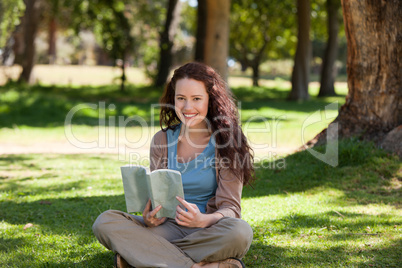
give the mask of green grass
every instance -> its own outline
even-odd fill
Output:
[[[371,144],[348,140],[340,143],[340,166],[333,168],[319,161],[306,152],[297,153],[273,163],[257,163],[257,180],[254,184],[254,189],[246,187],[242,198],[243,218],[250,223],[254,231],[254,238],[251,248],[244,261],[248,267],[398,267],[402,246],[401,223],[401,163],[397,157],[376,149]],[[0,160],[0,267],[111,267],[113,254],[102,247],[92,234],[91,226],[97,216],[103,211],[109,209],[126,210],[119,168],[123,163],[114,155],[68,155],[30,154],[26,155],[3,155]],[[29,223],[34,225],[29,228],[23,229]]]
[[[252,267],[267,267],[271,266],[292,267],[400,267],[400,255],[402,251],[402,237],[401,232],[402,216],[401,205],[402,167],[398,158],[375,149],[373,145],[352,140],[341,141],[339,150],[340,165],[334,168],[319,161],[306,152],[297,153],[286,158],[286,168],[278,168],[279,164],[271,164],[271,168],[259,168],[257,174],[259,178],[253,189],[246,189],[243,196],[244,217],[252,224],[255,232],[255,239],[245,263]],[[264,167],[270,163],[259,163]]]
[[[316,159],[308,152],[301,152],[285,157],[268,154],[276,148],[297,147],[327,126],[337,114],[336,108],[323,113],[326,105],[335,102],[343,104],[347,88],[337,88],[340,97],[316,98],[303,102],[285,102],[289,89],[287,83],[277,78],[273,83],[274,87],[231,87],[240,103],[240,114],[244,130],[252,146],[269,145],[257,150],[257,179],[253,188],[245,187],[242,200],[243,218],[250,223],[254,231],[254,241],[244,261],[248,267],[398,267],[402,248],[401,226],[402,222],[401,200],[401,161],[395,156],[374,148],[372,144],[351,140],[342,141],[339,146],[339,166],[334,168]],[[0,267],[111,267],[113,254],[101,246],[92,234],[91,225],[101,212],[108,209],[126,210],[119,167],[128,163],[114,154],[28,154],[14,155],[1,152],[0,159]],[[82,140],[91,141],[99,137],[99,109],[92,109],[89,105],[105,103],[106,126],[110,126],[108,119],[138,115],[148,124],[158,124],[158,116],[152,117],[150,106],[158,101],[162,89],[135,85],[129,85],[127,93],[121,93],[116,86],[82,87],[52,86],[27,86],[10,83],[0,89],[0,145],[8,144],[28,147],[40,142],[51,145],[66,141],[64,123],[67,114],[74,106],[86,103],[88,108],[80,110],[72,120],[74,134]],[[127,136],[152,135],[150,127],[142,128],[134,124],[127,128],[120,128]],[[311,85],[310,94],[316,94],[317,86]],[[147,154],[149,144],[145,144],[141,153]],[[112,103],[115,109],[108,109]],[[323,153],[325,148],[318,148]]]
[[[83,140],[93,140],[98,135],[99,118],[105,119],[105,126],[117,126],[120,118],[124,120],[131,116],[138,116],[142,118],[147,126],[159,126],[159,108],[152,109],[152,104],[157,104],[163,89],[133,85],[129,85],[126,93],[120,92],[118,86],[80,87],[52,86],[29,86],[10,83],[0,88],[0,139],[4,142],[29,145],[45,137],[51,141],[66,142],[64,127],[66,116],[73,107],[85,107],[75,113],[72,120],[75,135],[79,136]],[[329,103],[336,102],[343,105],[346,88],[338,88],[339,97],[323,98],[314,98],[305,102],[290,102],[285,100],[289,90],[285,81],[278,80],[275,87],[233,87],[232,89],[238,101],[243,128],[250,142],[264,149],[289,148],[297,148],[310,139],[327,126],[337,114],[337,110],[329,110],[325,118],[322,112]],[[316,119],[313,123],[305,124],[307,119],[315,114]],[[127,126],[139,126],[138,122],[131,121]],[[127,132],[138,133],[131,128],[126,128]],[[312,86],[311,92],[317,91],[316,87]],[[256,154],[263,155],[258,150]],[[321,110],[321,114],[314,113]]]

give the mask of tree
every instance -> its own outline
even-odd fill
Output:
[[[22,29],[22,35],[23,43],[19,44],[23,46],[23,53],[21,59],[22,71],[18,80],[28,82],[30,81],[31,73],[34,65],[35,49],[35,39],[37,32],[40,18],[41,10],[41,0],[24,0],[26,7],[23,17],[21,21]]]
[[[402,96],[400,72],[401,68],[402,48],[400,44],[400,35],[402,28],[402,21],[400,17],[402,10],[402,1],[343,0],[342,5],[348,52],[347,63],[348,84],[349,90],[345,103],[340,109],[338,117],[330,124],[338,124],[340,137],[346,137],[357,136],[363,139],[375,141],[380,146],[389,135],[400,138],[393,141],[391,148],[401,147],[400,143],[402,130]],[[322,144],[325,140],[324,130],[310,144]]]
[[[148,77],[155,83],[158,72],[158,61],[160,57],[160,41],[161,33],[166,22],[168,1],[164,0],[157,1],[141,0],[137,0],[134,4],[132,0],[127,2],[131,5],[131,11],[133,27],[132,32],[135,39],[135,51],[133,51],[134,60],[139,66],[143,66]]]
[[[129,1],[109,0],[100,0],[96,1],[90,1],[79,9],[74,10],[75,15],[81,14],[81,20],[75,20],[75,25],[77,32],[84,28],[93,28],[95,35],[107,53],[122,70],[120,89],[123,93],[125,91],[126,73],[126,64],[128,57],[132,52],[134,47],[134,38],[131,33],[133,26],[131,19],[133,16],[129,9],[131,6],[125,3]]]
[[[161,34],[160,39],[160,54],[158,68],[158,73],[155,84],[157,86],[162,86],[166,83],[169,73],[172,62],[172,54],[173,44],[174,38],[176,34],[179,21],[180,14],[180,10],[181,2],[178,0],[169,0],[164,30]]]
[[[6,44],[9,37],[10,39],[11,34],[14,30],[15,26],[19,24],[19,18],[23,13],[25,7],[23,0],[2,0],[0,3],[0,48],[3,48]]]
[[[230,49],[232,55],[241,62],[243,68],[251,67],[253,71],[253,86],[259,86],[258,82],[259,78],[259,66],[263,59],[266,59],[266,50],[270,39],[268,31],[270,24],[269,19],[270,11],[274,11],[267,6],[272,1],[266,2],[262,2],[258,5],[252,1],[235,0],[232,6],[231,16]]]
[[[12,53],[13,47],[15,41],[12,37],[16,26],[20,24],[20,16],[22,18],[25,7],[23,0],[2,0],[0,3],[0,48],[3,50],[1,56],[2,64],[6,64],[8,60]]]
[[[73,0],[43,0],[42,15],[41,21],[42,23],[41,28],[47,29],[48,47],[48,64],[54,64],[57,59],[57,48],[56,44],[57,38],[57,32],[65,30],[70,28],[72,24],[72,20],[74,15],[82,17],[82,14],[74,14],[73,9],[71,6]]]
[[[309,81],[309,67],[311,54],[310,29],[310,0],[297,0],[297,10],[298,32],[298,40],[291,80],[292,84],[292,88],[290,93],[287,99],[294,100],[304,100],[309,99],[308,87]]]
[[[48,49],[48,64],[54,64],[57,59],[57,48],[56,44],[57,38],[57,33],[61,30],[68,29],[71,25],[73,12],[72,11],[71,2],[66,0],[44,0],[43,4],[43,16],[42,21],[45,25],[41,26],[44,28],[47,27]]]
[[[198,8],[200,8],[200,2],[201,4],[201,8],[207,8],[203,10],[206,14],[199,12],[198,15],[198,22],[203,24],[198,25],[197,33],[196,56],[196,60],[202,61],[217,70],[224,79],[227,79],[227,59],[229,52],[229,30],[230,8],[230,0],[222,0],[218,1],[214,0],[199,0]],[[205,15],[205,20],[201,17]],[[203,38],[201,40],[197,38]],[[205,1],[205,3],[201,2]]]
[[[279,54],[278,44],[278,40],[282,39],[285,30],[291,28],[293,21],[290,19],[292,6],[289,1],[266,1],[244,0],[234,0],[232,4],[231,15],[230,50],[230,55],[242,64],[243,71],[250,66],[253,70],[253,74],[252,78],[254,86],[258,86],[258,81],[260,76],[259,71],[259,67],[262,62],[268,59],[269,54],[272,58],[274,54]],[[283,44],[280,44],[281,48],[283,48]]]
[[[49,21],[48,24],[48,50],[49,64],[54,64],[56,60],[57,56],[56,49],[57,26],[57,20],[55,16],[52,16]]]
[[[205,55],[204,51],[206,34],[207,18],[207,1],[205,0],[198,0],[197,15],[197,26],[196,37],[195,56],[195,60],[200,62],[204,62]]]
[[[326,0],[327,14],[327,20],[328,38],[322,65],[321,73],[320,88],[318,96],[332,96],[336,95],[334,87],[335,76],[334,67],[335,61],[337,57],[338,45],[338,39],[339,23],[338,12],[340,5],[339,0]]]

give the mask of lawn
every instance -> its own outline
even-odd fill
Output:
[[[140,85],[129,85],[127,93],[120,93],[117,86],[60,86],[46,85],[24,86],[11,83],[0,88],[0,267],[112,267],[112,253],[103,248],[92,234],[91,225],[102,211],[109,209],[126,210],[119,167],[131,160],[119,151],[107,150],[112,139],[131,148],[146,163],[149,146],[149,138],[158,128],[158,109],[149,109],[157,102],[161,89]],[[399,267],[402,250],[402,217],[401,202],[402,168],[400,160],[396,156],[375,148],[372,144],[353,139],[339,142],[339,166],[332,167],[318,160],[306,151],[288,155],[292,151],[327,126],[338,113],[333,107],[325,112],[325,107],[334,102],[343,103],[347,89],[342,86],[337,89],[341,96],[321,99],[313,97],[307,102],[288,102],[284,100],[289,89],[288,83],[280,80],[266,80],[263,87],[231,86],[232,90],[238,99],[243,128],[256,152],[256,182],[244,189],[242,201],[243,217],[254,229],[254,241],[244,261],[248,267]],[[75,115],[70,124],[75,139],[89,143],[96,141],[98,148],[102,142],[105,147],[99,151],[76,148],[75,153],[66,153],[67,143],[64,122],[68,112],[79,104],[81,108]],[[134,115],[140,116],[144,121],[133,121],[127,126],[118,126],[119,119],[125,120]],[[28,150],[33,147],[41,153],[6,154],[17,147]],[[310,90],[311,95],[317,94],[317,86],[312,84]],[[146,138],[139,143],[137,138],[142,135]],[[49,153],[48,147],[53,147],[56,153]],[[320,153],[326,148],[319,148]]]
[[[397,157],[375,149],[372,145],[351,140],[340,142],[340,165],[334,168],[314,158],[306,151],[291,155],[276,163],[261,162],[257,164],[257,180],[254,184],[254,188],[246,187],[242,198],[243,218],[250,223],[254,231],[254,238],[251,248],[244,261],[248,267],[396,267],[400,265],[400,254],[402,250],[401,219],[401,164]],[[103,248],[96,240],[91,231],[91,226],[97,216],[103,211],[109,209],[126,210],[119,168],[123,163],[113,154],[93,155],[28,154],[24,155],[3,155],[0,160],[0,267],[112,267],[112,253]]]
[[[0,151],[3,145],[4,151],[19,147],[21,153],[25,147],[29,153],[30,148],[38,147],[47,152],[45,148],[68,147],[69,151],[78,153],[91,151],[74,149],[71,140],[66,135],[65,122],[67,113],[72,114],[71,121],[67,122],[75,139],[85,143],[98,142],[98,149],[102,143],[108,152],[119,153],[110,146],[111,140],[117,140],[119,144],[114,144],[116,148],[128,147],[143,153],[148,151],[150,139],[159,128],[159,109],[157,105],[162,89],[139,85],[129,85],[126,93],[120,93],[118,85],[104,86],[66,86],[36,85],[31,87],[10,83],[0,88]],[[237,99],[244,131],[255,151],[256,155],[262,159],[266,156],[267,151],[280,155],[290,153],[312,138],[332,121],[337,116],[337,109],[324,109],[331,103],[343,104],[347,88],[343,85],[337,88],[341,95],[337,97],[325,98],[313,98],[306,102],[289,102],[285,100],[289,90],[289,84],[281,79],[276,81],[267,81],[271,86],[256,87],[236,86],[231,88]],[[318,87],[313,84],[311,88],[311,94],[316,94]],[[136,137],[144,137],[139,142]],[[53,145],[49,147],[46,143]],[[106,127],[107,131],[101,127]]]

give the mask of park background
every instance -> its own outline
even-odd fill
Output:
[[[8,267],[111,267],[113,254],[102,247],[92,234],[91,225],[101,212],[108,209],[126,210],[119,167],[128,163],[147,164],[150,139],[159,128],[157,104],[165,83],[174,68],[188,61],[198,60],[213,66],[226,78],[230,89],[238,101],[242,126],[255,152],[257,179],[252,186],[245,187],[242,200],[243,217],[254,229],[254,241],[244,260],[247,267],[366,267],[400,267],[401,241],[401,199],[400,124],[401,85],[399,75],[401,50],[397,48],[395,33],[400,32],[401,23],[396,14],[401,11],[401,3],[389,1],[383,5],[367,1],[303,0],[267,1],[238,0],[160,1],[121,1],[5,0],[0,3],[0,190],[0,266]],[[327,126],[339,126],[336,161],[325,161],[326,143]],[[71,121],[66,122],[67,114],[79,106]],[[141,117],[142,121],[128,121],[134,116]]]

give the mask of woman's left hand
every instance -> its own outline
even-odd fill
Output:
[[[196,204],[190,203],[189,203],[183,199],[177,196],[176,199],[188,210],[186,211],[183,209],[178,205],[176,209],[176,215],[175,219],[178,224],[183,226],[190,227],[206,227],[205,224],[205,214],[201,213],[199,209]]]

